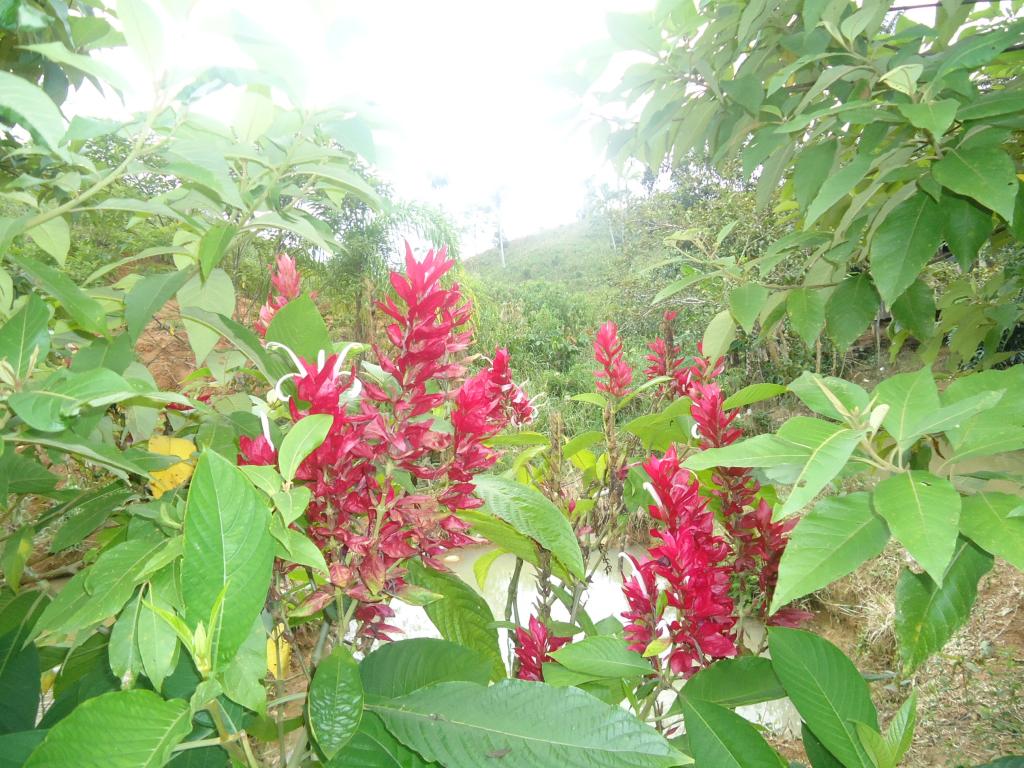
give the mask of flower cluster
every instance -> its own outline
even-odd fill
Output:
[[[277,312],[289,302],[299,296],[301,292],[301,281],[294,259],[283,253],[276,257],[276,268],[271,275],[271,283],[277,294],[269,293],[266,301],[259,311],[259,316],[254,326],[261,337],[265,336],[270,324]]]
[[[545,625],[531,615],[529,622],[529,630],[519,627],[515,627],[515,636],[516,642],[515,653],[519,662],[517,677],[523,680],[543,682],[543,663],[554,661],[550,654],[569,642],[571,638],[551,635]]]
[[[623,614],[629,622],[625,631],[632,650],[644,653],[654,641],[660,641],[665,649],[653,659],[656,666],[666,662],[672,673],[688,677],[714,660],[733,656],[738,652],[732,631],[735,623],[733,600],[730,596],[731,582],[730,549],[725,540],[713,532],[714,515],[698,492],[698,482],[681,465],[674,445],[661,458],[652,457],[642,466],[651,480],[647,487],[655,503],[649,506],[650,515],[662,525],[650,531],[656,541],[643,559],[631,558],[635,572],[622,586],[630,609]]]
[[[472,311],[456,284],[446,289],[440,281],[453,265],[442,249],[418,262],[407,246],[405,275],[391,274],[395,296],[378,305],[393,321],[386,329],[388,345],[373,347],[382,374],[374,380],[345,365],[348,349],[310,361],[292,355],[296,370],[277,383],[276,396],[287,401],[290,418],[296,422],[314,413],[333,416],[327,438],[299,466],[295,477],[312,491],[306,532],[322,551],[329,567],[330,583],[313,595],[305,608],[311,612],[330,602],[337,589],[361,603],[355,615],[365,636],[385,637],[395,629],[384,622],[393,614],[383,602],[406,591],[404,562],[413,557],[441,570],[440,554],[472,542],[467,526],[454,512],[481,504],[473,495],[473,476],[493,466],[499,455],[483,443],[510,424],[528,422],[535,413],[523,390],[512,381],[507,351],[498,349],[488,367],[466,379],[470,331],[463,329]],[[241,463],[274,464],[277,458],[268,429],[259,437],[241,439]],[[448,413],[452,427],[446,430],[435,417],[439,411]],[[284,390],[288,380],[295,393],[288,397]]]
[[[617,398],[622,397],[627,393],[632,382],[633,370],[624,359],[622,342],[619,338],[617,325],[612,322],[606,322],[599,329],[593,345],[595,358],[602,369],[595,371],[596,389]]]
[[[734,573],[743,591],[753,591],[752,608],[771,624],[795,626],[809,618],[809,614],[792,608],[783,609],[771,617],[767,615],[777,580],[779,564],[791,530],[797,521],[772,522],[772,508],[759,496],[760,486],[748,468],[715,468],[712,479],[715,488],[712,493],[719,503],[721,516],[735,549]],[[691,414],[695,421],[701,449],[718,448],[733,444],[742,437],[742,431],[733,425],[739,410],[724,408],[725,396],[715,380],[724,370],[724,358],[713,362],[702,356],[702,350],[698,344],[698,355],[688,367],[672,353],[665,357],[658,355],[666,343],[659,337],[650,347],[653,354],[648,356],[653,365],[646,371],[649,378],[659,375],[672,375],[676,395],[692,398]],[[660,361],[670,359],[672,363],[661,367]]]

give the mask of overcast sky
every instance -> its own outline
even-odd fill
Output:
[[[206,65],[244,63],[230,36],[242,23],[264,28],[279,48],[282,67],[289,59],[301,75],[304,102],[310,106],[352,105],[378,122],[378,168],[400,197],[439,203],[459,219],[470,208],[487,203],[501,191],[507,237],[516,237],[573,220],[581,205],[586,179],[609,173],[601,152],[579,126],[579,104],[557,81],[574,52],[589,43],[607,38],[605,16],[609,10],[638,11],[650,7],[654,0],[521,0],[515,4],[490,0],[376,0],[362,3],[306,0],[165,0],[166,6],[179,12],[165,15],[167,58],[172,67],[198,69]],[[234,110],[235,98],[222,91],[201,108],[227,120]],[[72,111],[92,112],[111,109],[93,94],[82,94],[71,102]],[[117,62],[138,78],[140,93],[129,98],[129,108],[145,108],[145,81],[139,67]],[[483,234],[464,243],[470,253],[490,244]],[[432,180],[447,180],[444,189],[434,189]]]

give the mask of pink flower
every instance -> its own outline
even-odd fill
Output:
[[[529,630],[519,627],[515,627],[515,638],[516,642],[515,653],[519,661],[518,679],[543,682],[543,664],[554,661],[550,654],[570,642],[571,638],[551,636],[546,626],[531,615],[529,622]]]
[[[626,362],[623,355],[623,345],[617,334],[617,325],[612,322],[606,322],[599,329],[593,345],[595,359],[602,368],[595,372],[596,386],[599,391],[605,392],[615,397],[622,397],[627,393],[632,382],[633,370]]]
[[[293,259],[284,253],[277,255],[276,262],[276,272],[272,270],[271,283],[277,291],[278,295],[269,294],[265,303],[259,310],[259,317],[254,326],[261,337],[265,336],[270,324],[277,312],[291,300],[297,298],[301,292],[301,279]]]

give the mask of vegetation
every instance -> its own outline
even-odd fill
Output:
[[[0,255],[0,568],[0,757],[14,766],[446,766],[786,766],[786,760],[736,708],[788,698],[801,718],[800,759],[815,768],[892,768],[902,762],[927,711],[917,711],[919,672],[970,619],[980,583],[998,558],[1024,571],[1024,521],[1015,452],[1024,450],[1023,366],[1017,363],[1022,226],[1020,60],[1024,27],[1017,4],[941,3],[927,23],[874,0],[662,1],[651,14],[611,17],[611,33],[635,62],[608,98],[637,121],[611,127],[607,144],[617,159],[647,166],[645,193],[595,195],[579,224],[504,249],[462,265],[444,248],[393,258],[394,236],[410,229],[433,241],[452,240],[452,226],[433,210],[398,201],[374,175],[368,129],[357,114],[279,106],[289,82],[269,58],[257,70],[181,75],[160,43],[159,17],[148,0],[71,4],[22,0],[0,12]],[[889,550],[902,553],[893,599],[900,665],[886,681],[898,704],[885,723],[878,687],[811,624],[808,598]],[[59,108],[70,87],[88,78],[116,90],[122,79],[91,51],[125,44],[157,84],[153,109],[125,122],[65,117]],[[449,553],[483,540],[490,546],[473,568],[482,583],[501,554],[515,556],[504,617],[443,564]],[[245,98],[231,126],[191,113],[198,90],[241,84]],[[913,362],[868,390],[848,377],[851,358],[879,356]],[[620,568],[625,612],[599,616],[594,576]],[[177,344],[185,369],[159,378],[140,354],[151,343]],[[397,639],[397,604],[423,611],[441,637]],[[747,418],[751,406],[781,397],[801,411],[782,422]],[[528,574],[538,594],[528,617],[515,600]]]

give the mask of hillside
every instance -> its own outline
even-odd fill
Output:
[[[506,268],[502,269],[499,251],[495,248],[465,260],[464,265],[467,271],[486,280],[497,280],[519,283],[536,280],[563,285],[571,291],[586,290],[599,285],[607,285],[607,274],[613,264],[614,256],[606,231],[599,222],[578,222],[509,241],[506,247]]]

